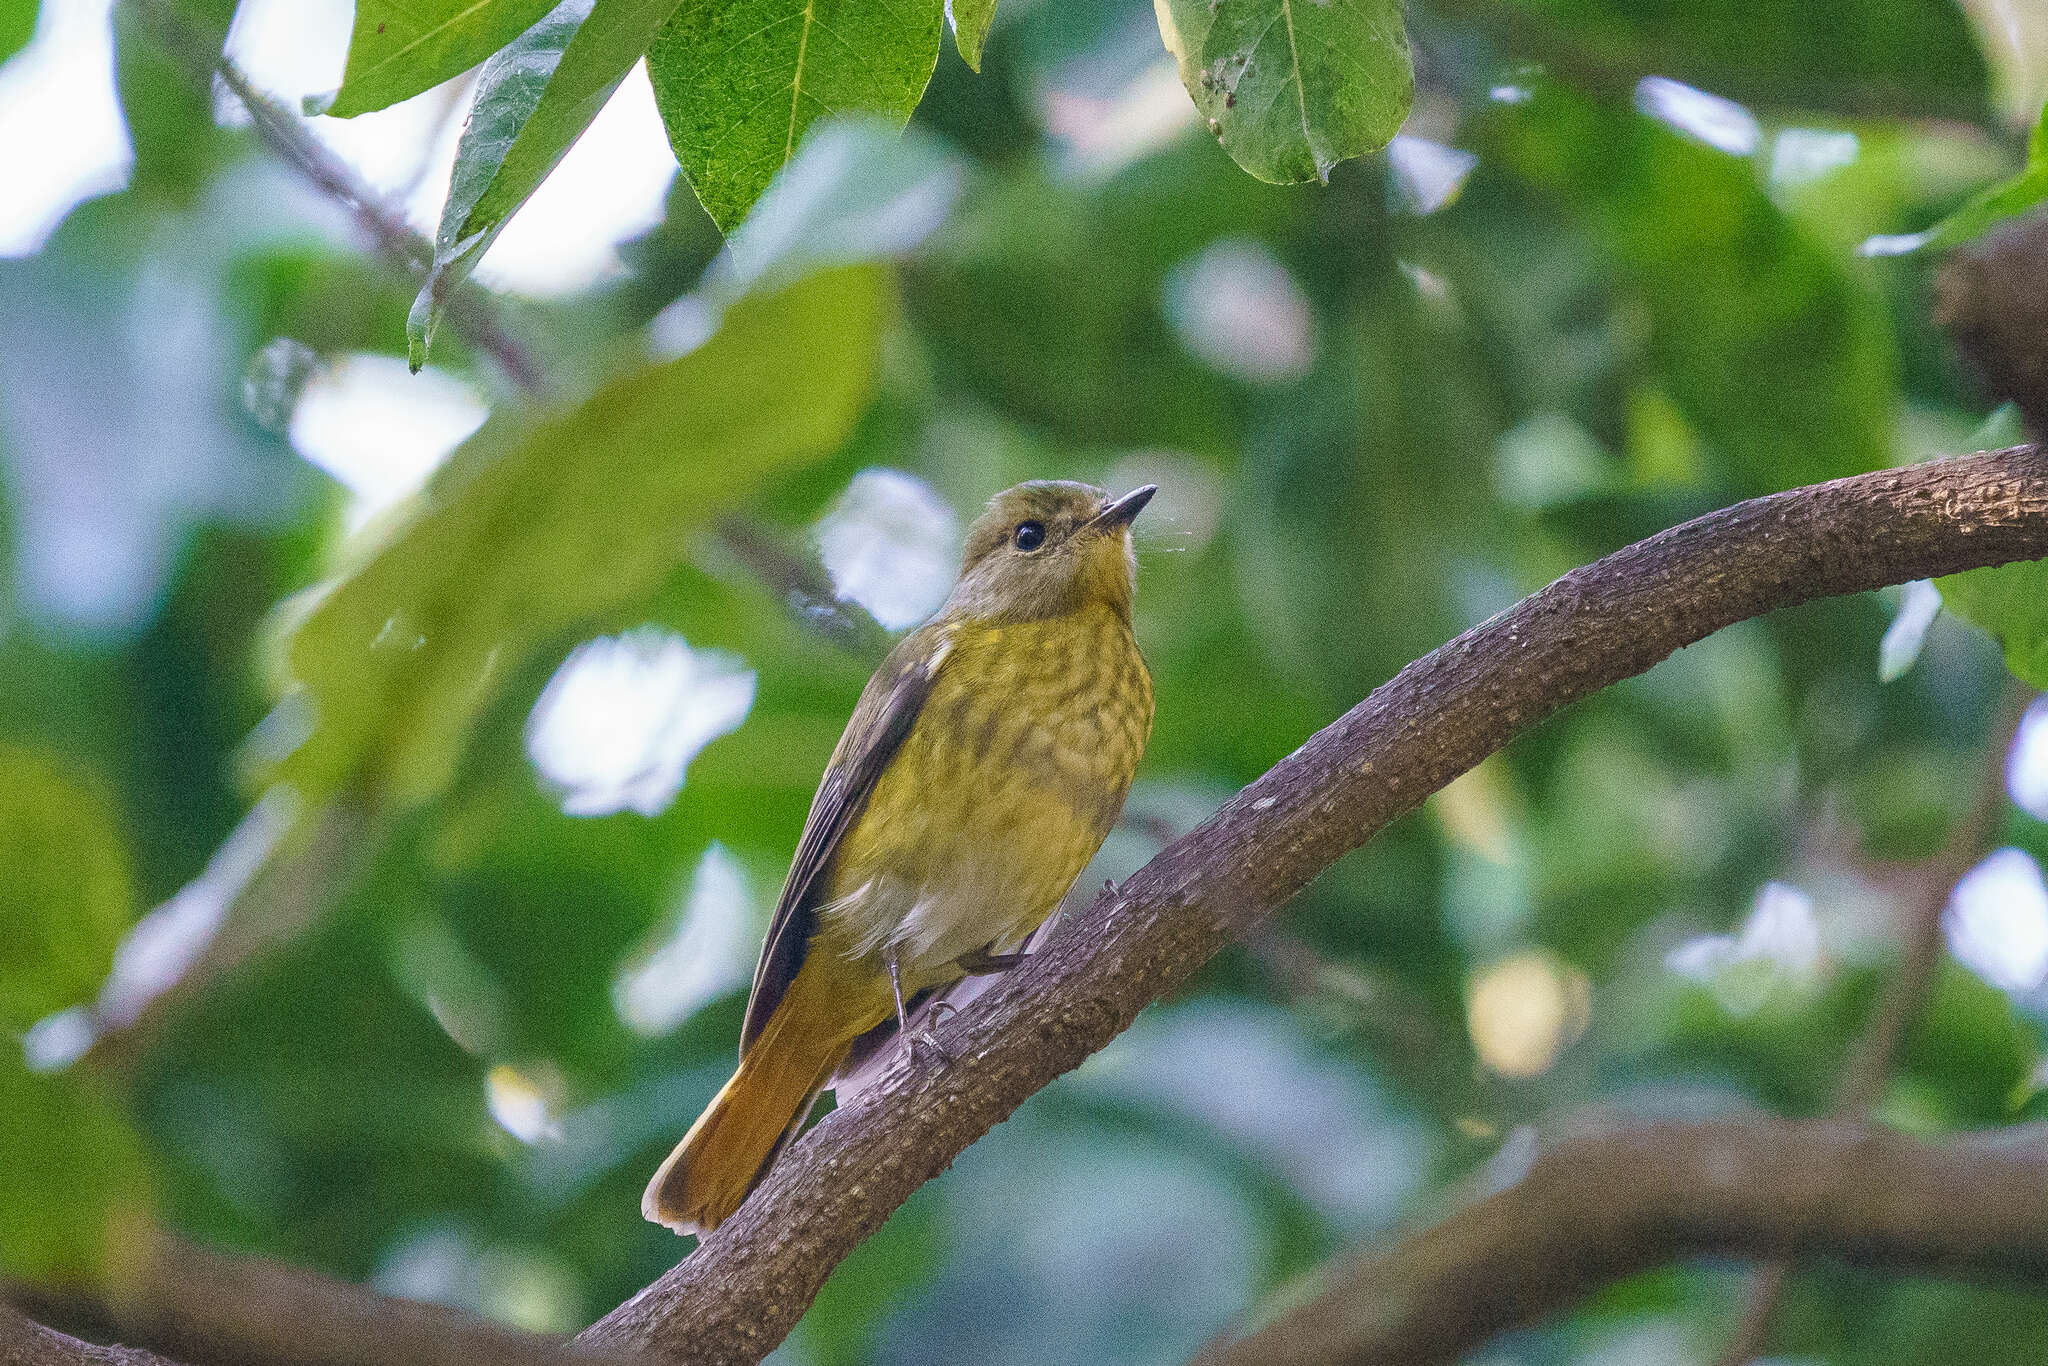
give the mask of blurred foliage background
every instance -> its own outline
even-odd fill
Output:
[[[153,19],[233,58],[286,108],[340,85],[351,17],[347,0],[192,0],[113,14],[105,0],[0,0],[0,593],[0,1027],[22,1045],[0,1049],[0,1275],[95,1284],[144,1222],[547,1331],[578,1328],[654,1278],[685,1246],[636,1214],[644,1178],[728,1071],[752,958],[818,775],[878,651],[944,595],[964,523],[995,490],[1030,476],[1162,486],[1142,529],[1138,630],[1158,683],[1158,724],[1125,820],[1082,885],[1122,876],[1402,665],[1563,571],[1694,514],[1775,489],[1992,443],[2010,431],[1928,323],[1933,226],[1958,208],[1983,223],[2040,195],[2026,142],[2048,87],[2048,12],[2019,0],[1673,5],[1644,0],[1419,0],[1406,11],[1418,91],[1401,137],[1305,188],[1260,184],[1206,131],[1144,0],[1005,0],[972,73],[948,42],[907,130],[822,120],[727,240],[677,174],[651,85],[637,69],[475,270],[547,392],[532,395],[458,317],[442,321],[425,371],[406,374],[415,280],[375,253],[349,211],[307,184]],[[1646,1115],[1824,1111],[1944,858],[1945,963],[1876,1108],[1883,1122],[1930,1133],[2036,1116],[2048,1070],[2048,711],[1928,584],[1745,622],[1551,722],[1333,869],[1267,931],[971,1150],[842,1267],[778,1360],[1170,1363],[1340,1248],[1436,1209],[1520,1127],[1593,1102]],[[2029,1297],[1818,1268],[1795,1277],[1778,1326],[1780,1356],[1836,1362],[2037,1362],[2048,1306]],[[1642,1277],[1485,1355],[1496,1362],[1706,1362],[1731,1331],[1740,1269],[1698,1265]],[[305,124],[424,235],[436,232],[474,77],[458,76],[383,110]],[[2041,682],[2038,565],[1948,593]]]

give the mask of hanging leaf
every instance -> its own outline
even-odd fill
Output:
[[[985,39],[996,9],[996,0],[953,0],[951,10],[956,48],[969,68],[979,73]]]
[[[435,260],[407,322],[409,361],[415,371],[423,366],[442,300],[488,248],[498,232],[567,153],[645,51],[657,28],[674,8],[677,0],[565,0],[484,66],[461,143],[435,245]]]
[[[1929,228],[1916,234],[1874,236],[1863,243],[1862,254],[1874,256],[1900,255],[1919,250],[1952,247],[1974,239],[2001,222],[2027,212],[2048,199],[2048,106],[2044,106],[2042,114],[2030,136],[2025,166],[2014,175],[1982,191]]]
[[[1177,59],[1183,82],[1227,153],[1249,173],[1271,184],[1326,180],[1335,163],[1380,149],[1398,132],[1413,99],[1413,69],[1397,0],[1154,0],[1164,44]]]
[[[929,0],[688,0],[664,25],[648,54],[649,70],[661,115],[679,162],[713,220],[727,232],[743,218],[818,118],[855,112],[879,115],[899,129],[909,120],[934,70],[943,21],[942,7]]]
[[[555,0],[358,0],[342,86],[325,108],[310,102],[308,112],[348,117],[383,108],[426,91],[484,61],[544,16]]]

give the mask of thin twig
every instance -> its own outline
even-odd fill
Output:
[[[432,242],[409,226],[402,215],[312,132],[303,119],[256,88],[237,64],[191,29],[161,0],[127,0],[147,16],[161,46],[189,70],[196,83],[209,90],[215,77],[247,108],[259,137],[318,190],[346,207],[386,259],[424,280],[436,253]],[[544,373],[522,343],[504,326],[488,296],[476,286],[450,290],[444,303],[449,323],[478,351],[491,357],[515,385],[531,396],[545,391]]]

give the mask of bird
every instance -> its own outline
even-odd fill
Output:
[[[654,1175],[642,1199],[644,1217],[680,1233],[708,1234],[731,1216],[773,1166],[856,1048],[893,1029],[909,1047],[945,1052],[926,1030],[913,1032],[907,1004],[973,976],[1007,970],[1090,861],[1118,818],[1153,724],[1153,684],[1132,630],[1137,567],[1130,526],[1157,490],[1148,484],[1114,499],[1084,483],[1036,479],[998,493],[968,529],[957,582],[935,616],[897,643],[867,684],[819,783],[762,948],[742,1027],[738,1068]]]

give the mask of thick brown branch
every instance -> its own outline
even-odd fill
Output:
[[[1734,622],[1820,597],[2048,554],[2048,459],[2034,446],[1877,473],[1757,499],[1692,521],[1578,570],[1408,667],[1153,860],[1129,882],[1063,923],[1041,951],[938,1031],[955,1063],[903,1066],[823,1121],[732,1219],[685,1261],[585,1333],[584,1342],[651,1349],[681,1362],[755,1362],[783,1338],[839,1261],[922,1183],[1044,1085],[1105,1045],[1149,1003],[1183,985],[1211,954],[1252,930],[1328,865],[1515,736],[1557,711]]]
[[[1839,1120],[1793,1121],[1757,1116],[1689,1124],[1615,1128],[1566,1141],[1538,1159],[1522,1179],[1410,1239],[1331,1272],[1321,1293],[1244,1337],[1212,1347],[1198,1359],[1200,1366],[1334,1366],[1338,1363],[1409,1366],[1452,1362],[1500,1331],[1525,1324],[1636,1271],[1695,1255],[1826,1257],[1869,1267],[1982,1280],[2048,1282],[2048,1124],[2003,1130],[1938,1144]]]
[[[0,1304],[0,1366],[177,1366],[141,1349],[102,1346],[84,1342],[40,1325],[4,1304]]]

